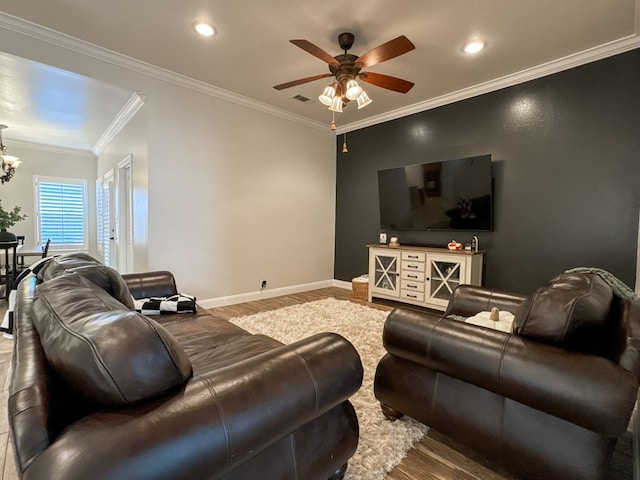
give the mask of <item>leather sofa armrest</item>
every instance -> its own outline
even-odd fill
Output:
[[[494,306],[501,310],[505,310],[515,314],[518,306],[528,297],[524,295],[469,285],[460,285],[454,291],[449,301],[445,315],[458,315],[466,317],[470,317],[482,311],[490,311]]]
[[[573,352],[526,339],[519,336],[406,309],[396,309],[386,320],[383,335],[384,345],[389,354],[427,367],[433,370],[477,386],[605,435],[618,436],[624,433],[635,403],[638,383],[633,375],[609,360],[598,356]]]
[[[336,334],[324,333],[281,347],[227,367],[193,378],[183,389],[162,401],[138,407],[95,414],[72,425],[35,459],[23,476],[23,480],[46,478],[62,478],[70,480],[135,478],[139,480],[148,479],[218,478],[298,428],[343,403],[362,386],[363,371],[359,355],[348,341]],[[77,452],[92,452],[78,456]]]
[[[169,297],[178,293],[175,280],[173,274],[168,271],[154,271],[150,272],[136,273],[122,275],[129,289],[132,296],[136,299],[155,297]]]

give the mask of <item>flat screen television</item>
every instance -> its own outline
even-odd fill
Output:
[[[394,230],[443,230],[492,231],[492,183],[491,154],[473,157],[436,162],[412,165],[378,171],[378,182],[380,217],[380,223],[383,228]]]

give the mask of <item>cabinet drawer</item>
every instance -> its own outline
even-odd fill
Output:
[[[404,271],[411,272],[424,272],[425,270],[425,262],[407,261],[403,260],[402,263],[401,269],[404,273]]]
[[[404,280],[417,281],[424,282],[425,278],[425,276],[424,272],[409,270],[402,270],[401,274],[401,278]]]
[[[426,255],[424,252],[404,251],[402,253],[402,260],[404,261],[415,262],[425,262],[426,260]]]
[[[401,283],[401,288],[404,290],[409,291],[420,292],[424,292],[425,288],[425,283],[420,281],[416,281],[406,280],[403,279]]]
[[[422,292],[418,292],[403,290],[401,290],[401,294],[400,297],[414,301],[424,302],[424,293]]]

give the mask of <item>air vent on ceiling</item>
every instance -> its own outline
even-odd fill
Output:
[[[308,98],[299,94],[295,94],[297,95],[292,96],[293,99],[301,102],[304,103],[306,103],[312,101]]]

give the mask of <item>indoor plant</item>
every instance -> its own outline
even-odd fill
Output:
[[[0,199],[0,242],[16,242],[16,236],[12,233],[8,232],[7,229],[15,225],[16,223],[25,219],[27,215],[20,215],[21,207],[16,206],[11,210],[7,211],[3,209],[2,204]]]

